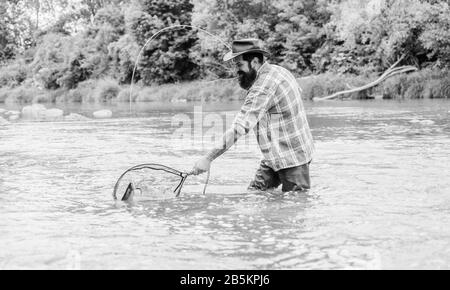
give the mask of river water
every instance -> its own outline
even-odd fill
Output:
[[[239,103],[203,104],[134,104],[130,111],[129,105],[74,105],[60,106],[66,113],[73,112],[89,116],[96,109],[107,108],[113,111],[113,119],[72,122],[43,122],[21,121],[0,127],[0,268],[11,269],[320,269],[450,269],[450,102],[440,100],[386,101],[343,101],[305,104],[315,141],[316,151],[311,167],[312,190],[303,193],[249,192],[245,189],[253,176],[261,157],[254,138],[240,139],[236,146],[213,163],[206,195],[202,195],[205,176],[189,177],[179,198],[137,199],[132,203],[114,201],[111,194],[115,181],[124,170],[138,163],[161,163],[182,170],[188,170],[213,142],[208,136],[219,133],[239,107]],[[180,135],[179,120],[187,122],[193,134]]]

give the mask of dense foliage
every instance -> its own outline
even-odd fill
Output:
[[[354,74],[368,76],[380,73],[404,55],[403,62],[422,68],[446,69],[450,68],[450,1],[420,0],[233,0],[34,0],[0,0],[0,86],[13,88],[22,85],[44,89],[73,89],[94,79],[113,79],[121,85],[130,84],[137,55],[141,52],[134,80],[143,85],[170,83],[215,77],[230,76],[220,59],[226,49],[222,42],[197,29],[189,28],[177,28],[153,35],[159,31],[172,25],[193,25],[211,32],[227,43],[238,37],[257,37],[263,40],[271,55],[270,61],[287,67],[299,76],[329,72],[336,74]],[[155,36],[154,40],[147,42],[151,36]]]

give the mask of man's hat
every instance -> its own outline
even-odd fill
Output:
[[[223,60],[225,62],[230,60],[242,54],[250,52],[258,52],[262,53],[266,55],[269,55],[269,53],[261,48],[259,39],[242,39],[240,40],[236,40],[232,42],[232,47],[231,51],[230,51],[224,55]]]

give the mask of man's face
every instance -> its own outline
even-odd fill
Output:
[[[243,89],[247,90],[251,87],[254,82],[256,78],[257,74],[256,70],[252,67],[251,63],[248,61],[243,60],[242,55],[237,57],[233,60],[235,69],[238,76],[238,80],[240,85]]]

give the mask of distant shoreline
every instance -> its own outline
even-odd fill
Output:
[[[22,104],[39,103],[92,103],[115,102],[130,102],[130,85],[120,85],[115,79],[100,79],[98,80],[90,80],[80,83],[75,89],[69,90],[65,89],[47,90],[25,85],[0,88],[0,103],[18,103]],[[245,98],[245,92],[238,87],[236,80],[229,80],[201,81],[196,81],[154,86],[141,86],[137,84],[133,85],[131,98],[132,102],[145,102],[166,101],[170,102],[221,101],[231,101]],[[395,99],[450,98],[450,72],[426,69],[413,73],[398,75],[388,79],[376,87],[346,96],[352,99]],[[330,73],[321,74],[298,78],[299,83],[303,91],[303,99],[310,100],[315,97],[323,97],[333,93],[366,84],[375,79],[376,75],[369,76],[341,75]]]

